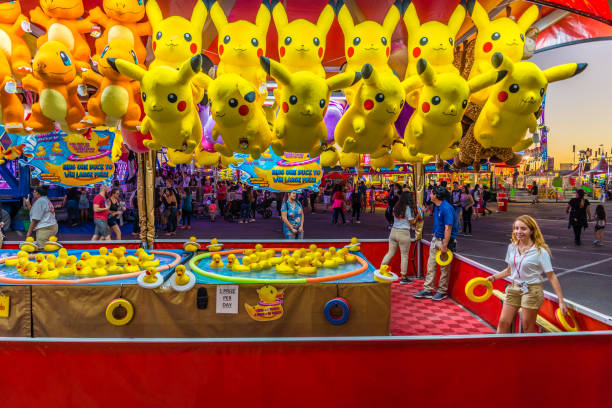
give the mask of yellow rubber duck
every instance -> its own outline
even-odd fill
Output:
[[[92,269],[85,261],[81,260],[80,260],[76,262],[75,267],[75,276],[79,277],[83,277],[90,276],[94,273]]]
[[[57,257],[55,260],[55,268],[60,269],[65,267],[67,263],[67,258],[63,258]]]
[[[281,264],[283,261],[284,257],[282,254],[281,256],[275,257],[271,257],[269,260],[271,266],[275,266]]]
[[[117,265],[117,259],[113,256],[110,256],[106,257],[106,268],[109,274],[120,274],[124,272],[124,270],[122,267]]]
[[[48,241],[45,245],[43,249],[43,251],[47,252],[51,252],[59,250],[63,246],[57,242],[58,240],[56,236],[51,236]]]
[[[337,263],[334,256],[333,256],[331,252],[326,252],[324,255],[324,259],[323,266],[327,268],[333,268],[337,267]]]
[[[208,247],[208,251],[210,252],[214,252],[221,251],[222,247],[222,245],[220,245],[217,239],[218,238],[212,238]]]
[[[30,260],[26,257],[27,258],[20,257],[22,258],[18,258],[18,263],[16,267],[17,272],[23,275],[25,272],[29,264],[34,265],[34,263],[29,261]]]
[[[127,262],[125,257],[125,253],[120,249],[122,248],[113,248],[111,255],[116,258],[117,262],[117,265],[125,265]]]
[[[96,258],[95,265],[95,269],[94,267],[93,272],[94,276],[105,276],[109,273],[108,272],[106,268],[106,261],[101,256],[100,258]]]
[[[184,243],[183,248],[186,252],[196,252],[201,249],[201,245],[197,243],[197,239],[195,236],[191,236],[188,241]]]
[[[68,254],[66,249],[64,248],[60,248],[58,251],[57,259],[65,259],[67,262],[68,258]]]
[[[34,256],[35,263],[41,263],[46,260],[44,254],[39,253]]]
[[[100,247],[99,250],[99,255],[104,257],[105,256],[109,255],[109,251],[108,248],[104,247]]]
[[[10,267],[15,267],[18,265],[19,261],[20,258],[16,257],[12,258],[9,258],[5,259],[4,264],[5,266]]]
[[[59,142],[55,142],[51,148],[54,153],[59,153],[57,154],[63,153],[63,151],[60,146]]]
[[[338,251],[339,256],[341,256],[347,264],[348,263],[352,263],[356,261],[356,256],[352,254],[349,253],[349,249],[347,248],[343,248]]]
[[[190,282],[190,278],[186,273],[186,269],[184,265],[179,265],[175,268],[176,278],[175,280],[178,285],[183,286],[189,283]]]
[[[380,269],[379,270],[381,275],[389,277],[390,277],[394,276],[391,274],[389,265],[381,265]]]
[[[316,267],[317,268],[322,267],[324,262],[324,259],[322,254],[318,252],[315,252],[312,256],[312,266]]]
[[[352,237],[350,241],[350,243],[347,247],[347,249],[351,252],[358,252],[360,251],[360,247],[358,239],[356,237]]]
[[[53,269],[49,269],[49,265],[44,262],[41,263],[37,265],[37,272],[39,279],[57,279],[59,275],[59,270],[58,272],[55,268]]]
[[[275,269],[277,273],[290,274],[296,273],[295,272],[295,259],[291,257],[287,256],[286,256],[281,264],[276,265]]]
[[[153,267],[149,267],[145,272],[145,276],[143,277],[143,281],[150,284],[155,283],[157,282],[158,278],[156,275],[158,271]]]
[[[32,237],[27,237],[25,242],[20,243],[20,250],[30,253],[36,251],[37,247],[34,243],[34,238]]]
[[[309,245],[309,251],[312,253],[316,252],[317,248],[318,248],[316,244],[313,244]]]
[[[263,269],[267,269],[272,267],[273,266],[271,262],[270,261],[270,255],[266,252],[262,252],[260,255],[260,264],[262,268]]]
[[[237,259],[233,262],[231,267],[233,272],[239,272],[243,273],[250,272],[250,265],[248,261],[248,258],[243,258],[243,260],[244,264],[240,264],[239,260]],[[229,256],[228,258],[228,265],[229,263]]]
[[[244,250],[243,254],[246,256],[250,256],[255,252],[251,249],[247,249],[245,250]]]
[[[331,253],[332,257],[336,257],[337,248],[333,247],[334,246],[328,248],[328,252]]]
[[[301,259],[300,259],[298,263],[297,273],[301,275],[311,275],[316,274],[317,270],[317,268],[312,265],[312,259],[309,257],[305,257]]]
[[[56,256],[52,254],[50,254],[46,256],[45,259],[47,262],[49,269],[53,269],[55,268]]]
[[[60,269],[56,263],[56,270],[58,270],[59,274],[62,275],[75,275],[76,270],[74,266],[75,265],[69,266],[67,264],[61,267]]]
[[[160,262],[159,260],[155,260],[154,258],[154,254],[150,254],[143,257],[143,261],[141,262],[140,267],[146,269],[151,268],[155,268],[159,266]]]
[[[33,262],[29,262],[26,266],[23,271],[23,275],[25,278],[32,279],[38,278],[37,268],[37,264]]]
[[[260,254],[260,253],[264,252],[263,247],[263,245],[261,244],[256,244],[255,247],[255,252],[256,254]]]
[[[224,264],[221,260],[221,255],[217,254],[215,254],[212,256],[212,260],[210,264],[209,265],[210,268],[224,268],[225,265]]]
[[[259,261],[259,257],[255,254],[251,254],[253,255],[249,256],[250,266],[251,271],[257,271],[262,270],[262,266]]]
[[[232,269],[234,263],[238,261],[238,260],[235,254],[229,254],[227,258],[226,266],[228,269]]]
[[[138,264],[138,258],[134,256],[127,256],[126,259],[126,265],[124,268],[125,273],[130,273],[139,272],[141,269]]]
[[[46,152],[43,146],[39,146],[38,149],[35,154],[37,156],[42,157],[46,155]]]
[[[88,252],[83,252],[81,255],[80,260],[87,262],[92,258],[91,254]]]
[[[269,259],[270,259],[276,256],[276,254],[274,250],[272,249],[268,249],[264,252],[267,254],[268,258]]]
[[[67,257],[66,266],[69,267],[73,267],[75,266],[77,261],[78,261],[77,257],[73,255],[71,255]]]

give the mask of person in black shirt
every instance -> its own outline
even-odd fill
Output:
[[[580,189],[576,191],[576,197],[570,200],[566,208],[566,213],[569,213],[569,221],[568,228],[573,227],[575,243],[577,245],[581,245],[581,232],[588,227],[588,222],[591,218],[590,209],[590,204],[588,200],[584,198],[584,190]]]
[[[68,213],[67,226],[77,226],[79,219],[79,202],[81,193],[77,187],[73,187],[68,190],[64,199],[64,205]]]

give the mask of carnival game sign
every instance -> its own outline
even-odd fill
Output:
[[[297,191],[308,189],[315,191],[318,190],[322,176],[322,171],[319,158],[310,158],[308,154],[294,153],[287,153],[282,157],[275,154],[270,147],[267,152],[261,155],[260,159],[254,161],[251,156],[244,154],[234,154],[235,159],[242,159],[241,163],[234,165],[230,165],[230,167],[241,171],[240,176],[240,180],[252,186],[256,189],[264,189],[273,192],[280,192]]]
[[[110,185],[115,169],[112,159],[112,149],[115,137],[115,133],[106,128],[96,128],[84,135],[76,134],[68,134],[62,131],[57,131],[26,137],[27,143],[24,152],[25,159],[20,160],[24,163],[32,167],[32,176],[46,183],[67,187],[75,187],[102,184]]]

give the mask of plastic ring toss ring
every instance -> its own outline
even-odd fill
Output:
[[[192,272],[186,271],[185,273],[189,278],[189,282],[183,285],[178,284],[176,281],[176,274],[173,274],[169,281],[170,285],[175,291],[182,292],[187,291],[191,289],[195,286],[196,281],[196,277],[195,276]]]
[[[340,325],[344,324],[348,320],[350,313],[350,307],[348,303],[345,299],[340,297],[337,297],[332,299],[327,302],[324,308],[324,315],[328,322],[335,325]],[[341,312],[339,316],[332,315],[331,310],[336,307],[340,307]]]
[[[390,276],[384,275],[379,271],[381,270],[375,270],[374,273],[374,279],[379,282],[384,283],[393,282],[398,280],[399,279],[398,275],[392,272],[387,272],[391,275]]]
[[[132,320],[134,313],[134,309],[132,304],[126,299],[120,298],[116,298],[110,302],[106,308],[106,317],[107,321],[113,325],[118,326],[122,326],[128,324]],[[114,317],[117,315],[122,317]]]
[[[571,312],[572,311],[568,311],[567,316],[570,319],[566,319],[566,316],[564,316],[560,308],[557,308],[555,314],[557,320],[560,324],[566,331],[573,332],[579,331],[580,329],[578,324]]]
[[[468,299],[473,302],[478,303],[486,301],[492,295],[493,289],[491,282],[485,278],[481,277],[476,277],[467,282],[465,289],[465,293]],[[477,286],[481,286],[481,285],[486,287],[486,292],[478,297],[474,292]]]
[[[446,251],[447,259],[443,261],[441,260],[442,251],[438,250],[435,257],[436,261],[438,265],[443,266],[449,265],[452,261],[453,259],[453,255],[452,251],[448,250]]]
[[[164,279],[162,275],[158,272],[154,275],[156,278],[155,282],[149,283],[143,279],[147,276],[146,272],[142,272],[137,278],[137,283],[142,287],[148,289],[153,289],[158,287],[162,285],[164,281]]]

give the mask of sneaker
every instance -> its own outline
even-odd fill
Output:
[[[358,224],[360,224],[360,221],[358,220],[355,222]]]
[[[599,243],[599,241],[598,240],[594,240],[593,243],[593,245],[598,245]]]
[[[440,301],[443,300],[447,298],[447,294],[438,292],[432,297],[432,300],[436,301]]]
[[[402,277],[400,280],[400,284],[408,284],[412,283],[412,280],[406,277]]]
[[[471,235],[473,234],[464,234],[464,236],[469,237],[473,236]]]
[[[597,245],[598,246],[603,246],[603,243],[602,242],[598,242]]]
[[[423,289],[413,294],[413,297],[420,299],[425,298],[433,298],[433,293],[431,292],[426,291]]]

